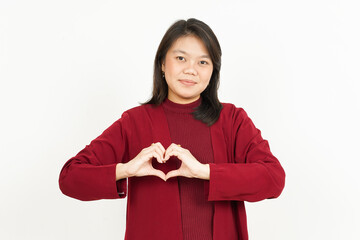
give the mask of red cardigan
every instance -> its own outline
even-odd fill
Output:
[[[165,182],[157,177],[150,176],[144,177],[136,177],[115,181],[115,169],[117,163],[130,161],[144,148],[155,142],[161,142],[165,149],[171,144],[171,140],[166,118],[162,106],[143,105],[133,108],[123,113],[122,117],[114,123],[75,156],[66,163],[60,173],[59,182],[61,191],[66,195],[84,201],[91,200],[123,198],[127,196],[127,217],[125,239],[132,240],[154,239],[155,240],[182,239],[181,215],[177,177]],[[278,160],[272,155],[267,141],[262,138],[261,133],[254,125],[243,109],[230,104],[223,103],[223,108],[217,122],[210,127],[212,145],[214,156],[214,163],[210,164],[210,180],[205,183],[204,193],[208,200],[214,202],[213,233],[213,240],[219,240],[248,239],[246,216],[244,201],[254,202],[269,198],[275,198],[279,196],[283,189],[285,181],[285,173]],[[154,167],[162,170],[166,173],[176,167],[176,163],[170,161],[165,164],[159,164],[153,160]]]

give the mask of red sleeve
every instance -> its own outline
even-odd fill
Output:
[[[116,180],[116,164],[120,162],[124,162],[127,157],[127,135],[125,129],[127,114],[123,114],[122,118],[116,121],[99,136],[77,154],[65,163],[60,173],[59,180],[59,184],[60,190],[66,195],[81,200],[85,201],[103,199],[125,198],[127,190],[127,184],[126,179]]]
[[[251,120],[243,109],[236,109],[234,116],[232,143],[234,163],[210,164],[209,201],[230,200],[245,201],[254,202],[269,198],[274,198],[278,197],[284,188],[285,180],[285,173],[277,158],[271,153],[268,142],[262,138],[260,130],[256,128]]]

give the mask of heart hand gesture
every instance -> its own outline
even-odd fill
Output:
[[[209,178],[210,169],[208,164],[203,164],[198,161],[191,153],[188,149],[183,148],[179,145],[172,143],[166,150],[164,158],[166,162],[171,156],[176,156],[181,162],[180,168],[172,171],[168,172],[166,176],[166,180],[172,177],[181,176],[189,178],[196,178],[208,180]]]
[[[164,172],[153,168],[152,163],[152,159],[154,158],[160,163],[164,162],[163,155],[164,157],[165,150],[161,143],[155,143],[148,147],[143,149],[136,157],[127,163],[123,164],[119,163],[116,168],[116,180],[124,178],[136,176],[138,177],[145,176],[149,176],[151,175],[156,176],[166,181],[166,178]]]
[[[189,150],[183,148],[179,145],[173,143],[165,150],[161,143],[157,142],[148,147],[143,149],[136,157],[127,163],[123,164],[121,163],[117,164],[116,171],[116,180],[129,177],[137,176],[137,177],[153,175],[159,177],[165,181],[170,178],[180,176],[191,178],[196,178],[208,180],[210,175],[210,169],[208,164],[202,164],[193,156]],[[169,160],[171,156],[175,156],[181,161],[181,165],[179,169],[173,170],[167,173],[166,175],[160,170],[153,168],[152,163],[152,159],[154,158],[160,163],[167,164],[165,162]]]

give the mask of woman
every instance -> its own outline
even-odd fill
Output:
[[[272,154],[266,141],[242,108],[237,108],[233,105],[219,102],[217,94],[221,61],[221,49],[216,37],[207,24],[195,19],[176,21],[165,34],[160,44],[155,58],[153,96],[147,103],[124,112],[122,117],[65,164],[60,174],[59,182],[61,191],[68,196],[82,200],[113,199],[127,197],[127,218],[125,238],[129,240],[146,239],[189,239],[193,240],[202,239],[224,240],[229,239],[248,239],[244,201],[252,202],[279,196],[284,186],[285,174],[279,162]]]

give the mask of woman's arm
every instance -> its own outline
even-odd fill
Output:
[[[61,190],[65,195],[81,200],[113,199],[126,196],[126,179],[116,181],[116,169],[117,163],[125,162],[128,159],[126,130],[127,114],[123,114],[122,118],[116,121],[99,136],[77,154],[65,163],[60,173],[59,180],[59,186]]]
[[[233,115],[233,129],[232,140],[234,163],[225,163],[221,164],[217,163],[210,164],[210,170],[209,193],[208,199],[212,201],[230,200],[247,201],[253,202],[269,198],[274,198],[278,197],[284,188],[285,180],[285,173],[277,158],[271,153],[268,142],[262,138],[261,133],[256,127],[243,109],[236,109]]]
[[[143,149],[134,159],[128,161],[129,157],[128,148],[131,128],[128,114],[124,113],[121,119],[115,122],[98,137],[65,164],[61,171],[59,179],[59,184],[61,191],[66,195],[81,200],[93,200],[104,199],[125,198],[127,190],[126,178],[137,176],[136,177],[153,175],[165,180],[165,174],[161,171],[153,168],[151,159],[156,158],[159,163],[162,163],[165,150],[161,143],[155,143],[148,147]]]

